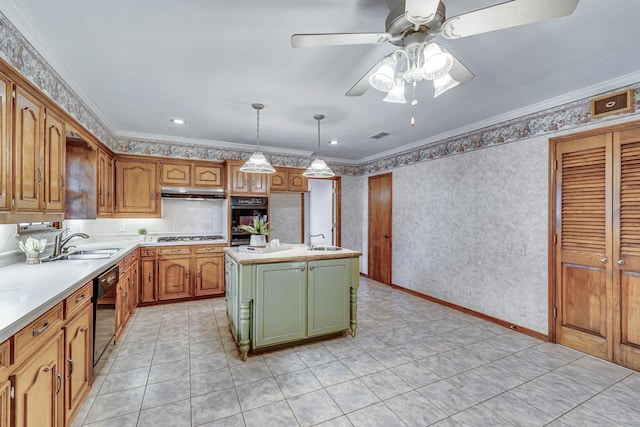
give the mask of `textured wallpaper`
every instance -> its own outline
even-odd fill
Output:
[[[302,202],[300,193],[272,193],[270,197],[270,209],[271,213],[270,222],[270,226],[276,230],[271,234],[272,238],[279,239],[281,243],[302,243]]]
[[[363,243],[363,230],[366,231],[367,215],[366,198],[365,200],[367,178],[359,176],[343,176],[341,179],[341,245],[346,248],[354,250],[362,251],[363,255],[360,259],[360,272],[367,273],[367,258],[366,249]]]

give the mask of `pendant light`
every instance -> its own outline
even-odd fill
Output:
[[[320,121],[326,117],[321,114],[317,114],[313,116],[318,122],[318,148],[315,159],[302,175],[309,178],[327,178],[335,176],[335,174],[320,157]]]
[[[256,150],[240,169],[241,172],[248,173],[262,173],[266,174],[271,173],[275,173],[275,170],[262,153],[260,152],[259,137],[260,110],[264,109],[264,105],[259,103],[255,103],[251,105],[257,111],[257,148]]]

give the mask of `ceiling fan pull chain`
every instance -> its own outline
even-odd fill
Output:
[[[416,98],[416,90],[417,82],[414,81],[412,85],[413,87],[413,100],[411,101],[412,109],[411,126],[415,126],[415,107],[418,103],[418,102]]]

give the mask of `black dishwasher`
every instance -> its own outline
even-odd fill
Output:
[[[94,333],[93,336],[93,361],[94,371],[96,366],[101,359],[106,360],[111,351],[113,346],[110,347],[115,334],[116,320],[116,311],[115,307],[116,297],[116,290],[119,279],[119,266],[115,265],[94,279],[93,306]]]

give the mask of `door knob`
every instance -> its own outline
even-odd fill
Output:
[[[600,260],[603,264],[606,263],[607,263],[607,258],[605,257],[606,258],[601,258],[601,260]]]
[[[618,260],[617,263],[622,266],[623,265],[625,265],[625,261],[621,259],[622,260]]]
[[[385,234],[384,236],[385,238],[389,238],[391,237],[387,234]]]

